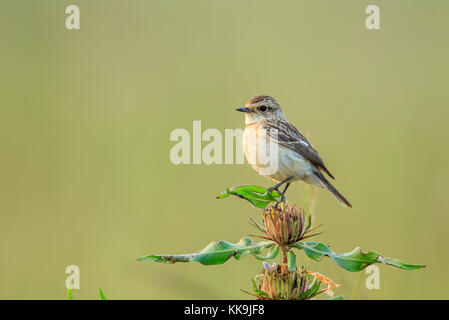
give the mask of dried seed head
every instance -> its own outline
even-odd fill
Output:
[[[326,290],[320,290],[321,280],[312,273],[308,272],[304,268],[300,271],[289,271],[282,268],[282,266],[273,265],[273,267],[267,268],[265,267],[256,278],[260,284],[255,284],[255,292],[251,294],[262,300],[307,300]]]
[[[288,205],[281,208],[274,206],[270,206],[262,211],[263,222],[264,226],[260,228],[265,234],[265,238],[266,238],[275,242],[282,247],[286,247],[295,243],[307,237],[306,233],[316,228],[310,229],[310,221],[307,219],[303,208],[297,208],[296,205]]]

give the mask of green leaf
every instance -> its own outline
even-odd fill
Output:
[[[102,290],[101,289],[100,287],[99,289],[99,293],[102,300],[108,300],[105,296]]]
[[[68,294],[67,299],[69,300],[73,300],[73,295],[72,290],[70,287],[68,290]]]
[[[287,252],[288,270],[292,272],[295,271],[296,263],[296,257],[293,251],[289,251]]]
[[[312,218],[312,216],[313,215],[309,214],[308,213],[307,220],[306,230],[310,229],[310,228],[312,224],[312,220],[311,222]]]
[[[239,261],[245,255],[250,254],[260,260],[276,258],[278,251],[274,246],[274,242],[270,241],[265,241],[258,243],[255,242],[251,239],[246,237],[241,239],[238,243],[234,244],[226,241],[212,242],[205,248],[195,253],[180,255],[149,255],[138,258],[139,261],[150,261],[168,263],[172,264],[178,262],[197,262],[206,265],[213,265],[222,264],[232,257]],[[263,249],[266,249],[272,248],[265,258],[259,256]]]
[[[268,294],[265,292],[259,289],[254,279],[251,279],[251,281],[253,285],[253,289],[255,294],[266,297],[268,297]]]
[[[332,297],[327,300],[345,300],[343,298],[345,297],[342,296],[334,296],[336,297]]]
[[[252,285],[253,285],[253,289],[254,291],[259,290],[257,285],[254,279],[251,279]]]
[[[317,279],[315,279],[311,286],[300,296],[299,300],[309,299],[317,295],[320,289],[321,282]]]
[[[273,259],[277,257],[279,253],[279,247],[276,245],[275,245],[271,247],[269,251],[266,255],[265,257],[262,257],[257,254],[253,252],[252,254],[256,259],[261,260],[266,260]]]
[[[320,282],[317,278],[316,283],[317,283],[315,289],[314,293],[313,291],[313,296],[315,296],[319,293],[321,285],[321,280]]]
[[[266,209],[268,205],[272,202],[279,202],[282,196],[276,191],[268,192],[268,189],[264,187],[253,185],[242,185],[228,189],[216,197],[218,199],[222,199],[233,195],[248,201],[255,207],[263,209]]]
[[[312,242],[299,242],[294,245],[294,247],[304,250],[305,254],[310,258],[316,261],[320,261],[325,256],[329,257],[338,265],[342,268],[348,271],[355,272],[361,271],[368,266],[375,263],[379,263],[394,266],[406,270],[414,270],[424,268],[424,265],[417,265],[407,264],[399,260],[385,257],[375,252],[371,251],[367,253],[363,253],[360,247],[358,247],[348,253],[337,254],[330,250],[328,246],[323,243],[310,241]]]

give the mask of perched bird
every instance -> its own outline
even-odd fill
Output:
[[[296,127],[287,121],[281,110],[279,103],[273,97],[263,95],[252,98],[244,106],[235,110],[244,112],[246,125],[243,136],[243,146],[246,157],[254,169],[260,174],[268,177],[279,183],[268,190],[275,190],[282,194],[282,201],[285,200],[284,194],[292,181],[301,180],[315,186],[328,189],[341,204],[352,209],[352,205],[337,190],[326,178],[322,172],[326,173],[330,178],[334,179],[333,175],[329,172],[319,154],[310,144],[306,138],[300,133]],[[259,162],[259,158],[267,158],[267,150],[272,142],[276,148],[277,152],[276,170],[267,172],[266,168],[268,164]],[[282,192],[278,189],[285,183],[284,189]]]

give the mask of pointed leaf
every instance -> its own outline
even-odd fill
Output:
[[[379,263],[394,266],[406,270],[414,270],[424,268],[424,265],[417,265],[407,264],[399,260],[386,257],[372,251],[364,254],[359,246],[350,252],[339,254],[334,253],[326,244],[319,242],[310,242],[299,242],[294,245],[294,247],[304,250],[305,254],[310,258],[316,261],[320,261],[325,256],[329,257],[338,265],[347,271],[356,272],[360,271],[372,264]]]
[[[216,197],[218,199],[222,199],[227,197],[233,195],[246,200],[250,202],[253,206],[258,208],[265,209],[272,202],[277,202],[281,200],[281,195],[276,191],[269,192],[267,188],[259,186],[253,185],[241,185],[228,189]]]
[[[251,281],[253,285],[253,289],[255,294],[260,295],[258,296],[268,297],[268,294],[265,292],[259,289],[254,279],[251,279]]]
[[[315,279],[311,286],[300,296],[299,300],[309,299],[316,295],[319,291],[321,282],[317,279]]]
[[[296,267],[296,257],[293,251],[288,251],[287,253],[288,269],[290,272],[294,272]]]
[[[312,216],[313,215],[309,214],[308,213],[307,220],[306,230],[309,230],[311,227],[312,223],[311,219],[312,221]]]
[[[237,261],[249,253],[259,259],[268,259],[277,256],[276,250],[271,250],[267,256],[269,257],[262,258],[258,256],[262,251],[264,249],[271,248],[275,245],[274,242],[269,241],[265,241],[258,243],[255,242],[251,239],[246,237],[241,239],[238,243],[234,244],[226,241],[212,242],[205,248],[195,253],[182,255],[149,255],[138,258],[139,261],[150,261],[167,263],[186,262],[197,262],[206,265],[216,265],[225,263],[229,258],[234,257]]]
[[[100,287],[99,289],[99,293],[102,300],[108,300],[105,296],[102,290],[101,289]]]
[[[252,253],[255,258],[259,260],[266,260],[273,259],[277,257],[279,253],[279,248],[276,244],[275,246],[272,246],[269,251],[266,255],[267,256],[262,257],[256,254],[257,253]]]

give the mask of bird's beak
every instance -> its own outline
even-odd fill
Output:
[[[241,107],[234,110],[247,113],[251,112],[251,110],[245,107]]]

